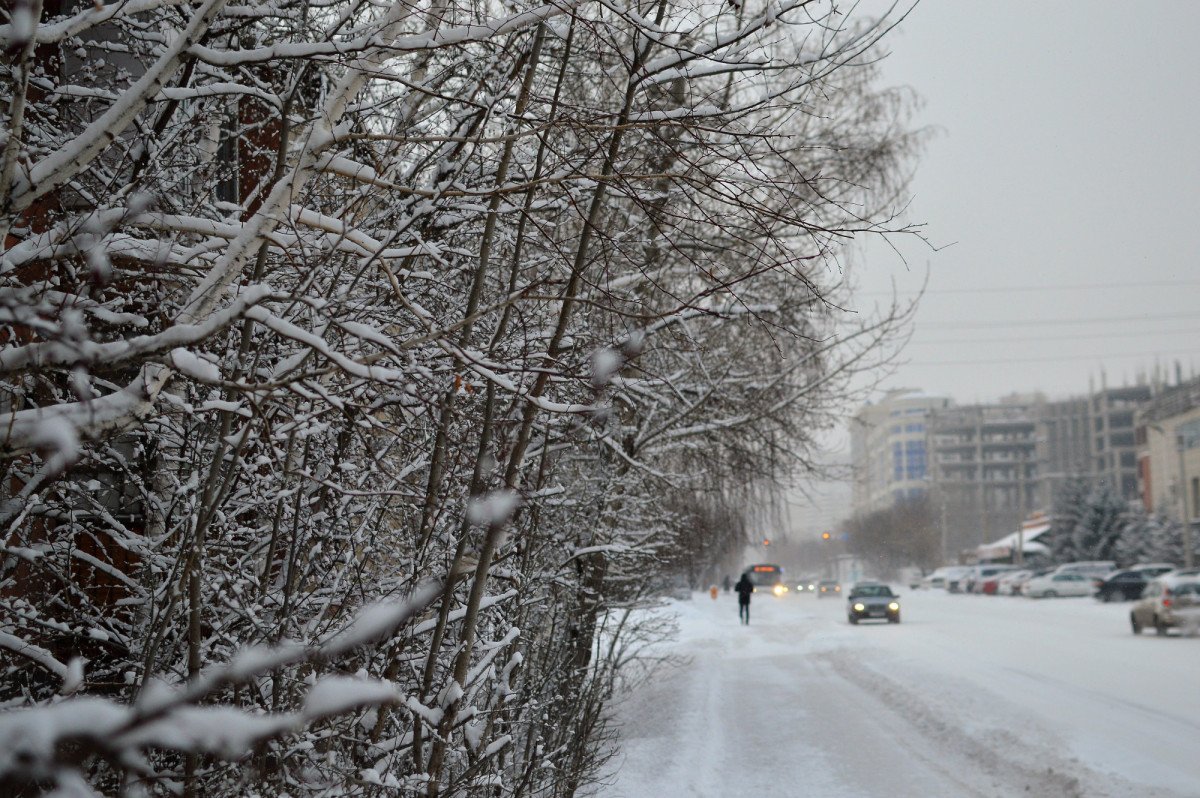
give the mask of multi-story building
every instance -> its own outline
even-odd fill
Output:
[[[1200,377],[1165,390],[1141,407],[1137,414],[1137,448],[1141,497],[1146,510],[1193,523],[1200,521]]]
[[[1041,397],[1011,396],[997,404],[950,407],[931,413],[927,422],[930,486],[942,529],[944,559],[953,559],[960,552],[989,542],[1018,528],[1022,521],[1038,507],[1036,441],[1036,408],[1045,400]]]
[[[1037,489],[1037,504],[1047,511],[1054,505],[1054,500],[1066,483],[1074,479],[1090,476],[1093,462],[1091,444],[1090,401],[1083,396],[1064,400],[1046,402],[1037,407],[1036,444],[1036,458],[1038,470]]]
[[[1140,497],[1135,412],[1153,397],[1153,389],[1146,383],[1114,388],[1105,385],[1081,397],[1049,402],[1042,394],[1012,395],[994,404],[956,406],[951,399],[927,397],[912,391],[891,392],[879,403],[862,407],[851,426],[851,452],[854,465],[853,512],[857,515],[889,507],[898,500],[930,494],[941,530],[944,558],[950,561],[962,552],[1014,532],[1034,511],[1052,512],[1055,500],[1065,483],[1073,479],[1105,480],[1131,502]],[[1196,427],[1196,491],[1193,514],[1200,505],[1200,386],[1197,382]]]
[[[1134,415],[1137,408],[1152,397],[1152,389],[1147,383],[1117,388],[1103,387],[1087,396],[1042,403],[1036,408],[1038,481],[1038,505],[1048,511],[1052,509],[1055,497],[1067,481],[1073,479],[1105,480],[1130,502],[1139,498]]]
[[[853,470],[852,510],[856,516],[893,506],[896,502],[925,495],[929,488],[927,476],[928,462],[926,450],[926,420],[931,412],[949,407],[953,403],[948,398],[927,396],[911,390],[890,391],[879,403],[864,405],[854,417],[851,424],[851,455]]]
[[[1105,479],[1129,501],[1136,501],[1139,496],[1135,415],[1138,409],[1151,400],[1153,393],[1150,385],[1141,384],[1119,388],[1103,388],[1090,396],[1090,411],[1092,438],[1093,473],[1099,478]]]

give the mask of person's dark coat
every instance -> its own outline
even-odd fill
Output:
[[[737,592],[739,603],[749,604],[751,595],[754,591],[754,586],[747,575],[743,574],[740,579],[734,587],[735,592]]]

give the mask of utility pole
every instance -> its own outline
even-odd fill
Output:
[[[1193,567],[1193,545],[1191,524],[1188,511],[1186,473],[1185,466],[1185,439],[1182,433],[1176,432],[1176,444],[1178,459],[1178,488],[1180,508],[1180,519],[1183,526],[1183,543],[1184,567],[1189,569]]]
[[[1017,459],[1017,505],[1018,509],[1017,518],[1017,544],[1013,561],[1015,565],[1024,566],[1023,550],[1024,546],[1024,525],[1027,511],[1025,497],[1025,470],[1026,464],[1025,449],[1019,449]]]

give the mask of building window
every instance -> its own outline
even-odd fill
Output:
[[[1176,426],[1176,434],[1182,441],[1184,448],[1189,449],[1200,447],[1200,420],[1195,420]]]

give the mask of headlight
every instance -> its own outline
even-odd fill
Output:
[[[866,609],[864,604],[860,603],[855,603],[853,606],[854,610],[858,612],[862,612]]]
[[[815,585],[811,584],[808,586],[808,590],[810,590],[810,591],[815,589]]]
[[[896,602],[890,602],[888,605],[888,609],[892,611],[899,611],[900,605]]]
[[[780,596],[786,593],[788,589],[783,585],[776,585],[773,589],[773,591],[776,596]]]

